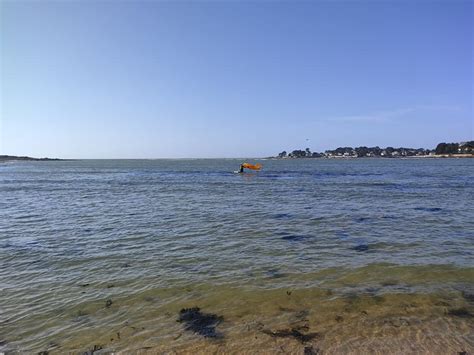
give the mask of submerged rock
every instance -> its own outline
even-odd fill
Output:
[[[189,308],[181,309],[179,316],[178,322],[184,323],[185,330],[191,331],[205,337],[213,338],[222,337],[222,334],[217,331],[215,327],[223,321],[223,317],[208,313],[202,313],[199,307]]]

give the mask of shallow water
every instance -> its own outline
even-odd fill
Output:
[[[97,160],[53,162],[19,162],[0,165],[0,351],[29,353],[47,350],[51,353],[82,352],[102,348],[99,352],[121,351],[206,352],[377,353],[453,353],[474,351],[473,325],[474,303],[474,159],[263,160],[264,170],[255,174],[232,174],[241,161],[229,160]],[[200,307],[202,312],[223,318],[215,327],[217,337],[208,338],[189,330],[183,322],[177,322],[181,308]],[[300,338],[294,334],[315,335]]]

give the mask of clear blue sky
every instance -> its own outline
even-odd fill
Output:
[[[276,155],[280,151],[310,147],[312,151],[362,145],[432,147],[438,142],[473,140],[473,2],[469,1],[327,1],[323,2],[225,1],[204,2],[112,1],[3,1],[1,5],[1,87],[0,154],[80,158],[240,157]]]

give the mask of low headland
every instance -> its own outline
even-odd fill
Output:
[[[310,147],[303,150],[294,150],[290,152],[283,151],[273,158],[283,159],[294,158],[364,158],[368,157],[391,158],[421,157],[442,158],[470,158],[474,157],[474,141],[468,141],[457,143],[439,143],[435,149],[415,148],[408,148],[402,147],[396,148],[392,147],[380,148],[379,146],[371,147],[362,146],[354,148],[350,147],[339,147],[333,150],[327,150],[324,152],[311,152]]]
[[[0,164],[1,162],[14,161],[61,161],[64,159],[52,158],[46,158],[48,157],[40,158],[36,158],[25,156],[18,156],[4,155],[0,155]]]

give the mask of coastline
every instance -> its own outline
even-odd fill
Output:
[[[380,158],[395,158],[418,157],[430,157],[434,158],[443,157],[449,158],[474,157],[474,141],[465,141],[457,143],[440,143],[433,149],[420,148],[400,147],[396,148],[392,147],[388,147],[382,148],[378,146],[370,147],[365,146],[353,147],[339,147],[335,149],[322,152],[311,152],[311,148],[300,149],[296,149],[290,152],[283,151],[274,157],[279,158],[338,158],[342,157],[347,158],[371,158],[375,157]]]
[[[264,159],[283,160],[287,160],[298,159],[296,160],[305,159],[309,159],[307,160],[316,159],[385,159],[418,159],[422,158],[435,159],[442,159],[446,158],[455,159],[470,158],[474,158],[474,154],[442,154],[440,155],[431,155],[409,156],[387,157],[378,156],[370,157],[344,156],[334,156],[312,157],[269,157]]]
[[[18,162],[16,161],[65,161],[65,159],[53,158],[44,157],[42,158],[35,158],[27,156],[18,156],[4,155],[0,155],[0,163],[12,161]]]
[[[418,156],[408,157],[411,158],[455,158],[459,159],[460,158],[474,158],[474,154],[441,154],[439,155]]]

